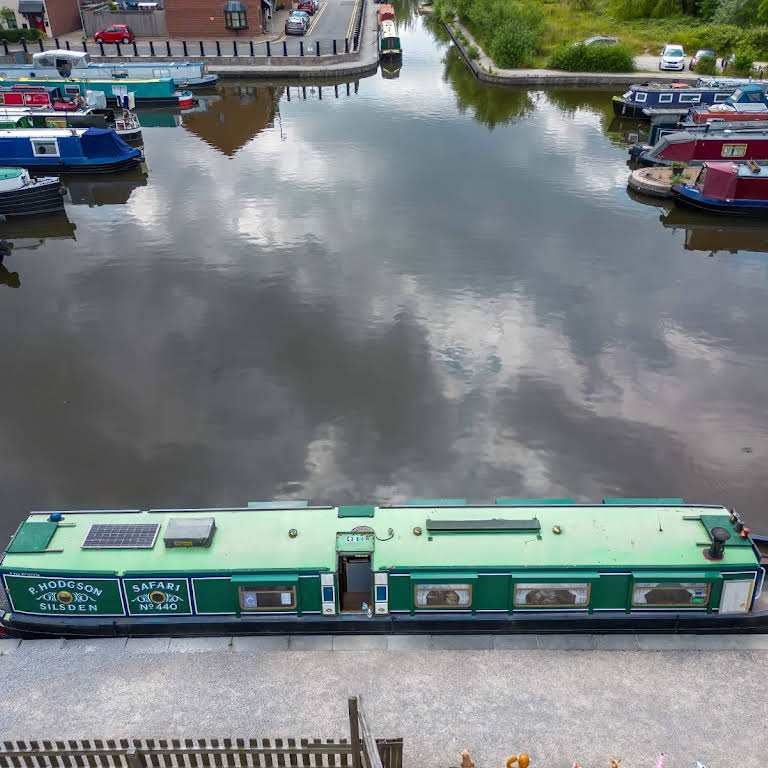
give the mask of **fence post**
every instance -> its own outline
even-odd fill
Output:
[[[56,36],[55,41],[56,49],[61,49],[61,48],[58,36],[57,38]]]
[[[71,50],[70,41],[66,39],[65,44],[66,50]]]
[[[121,56],[122,55],[120,45],[120,43],[116,43],[116,46],[117,56]]]
[[[362,768],[361,759],[361,745],[359,729],[359,718],[357,698],[353,697],[348,699],[349,722],[350,728],[350,739],[352,747],[352,764],[353,768]]]
[[[87,40],[85,39],[84,38],[82,43],[83,49],[83,51],[87,53],[88,52],[87,47]]]
[[[137,751],[135,747],[133,747],[126,750],[125,755],[128,768],[144,768],[144,761]]]
[[[44,47],[42,39],[38,39],[39,49],[42,53],[44,51]]]
[[[216,44],[217,56],[220,57],[221,55],[220,43],[217,39]]]
[[[300,41],[300,56],[304,57],[304,49],[303,40]]]
[[[167,55],[170,57],[172,54],[171,55],[171,50],[170,41],[168,40],[164,41],[166,42]]]
[[[205,55],[204,50],[204,45],[202,40],[199,41],[200,55],[203,56]]]
[[[249,41],[250,51],[250,56],[252,57],[255,55],[254,52],[253,40]]]
[[[103,42],[99,42],[100,54],[103,58],[105,56],[105,52]]]
[[[28,53],[28,49],[26,41],[23,37],[21,40],[22,47],[24,52],[27,53]]]
[[[337,55],[337,42],[335,38],[333,40],[333,54],[336,55]]]
[[[348,54],[349,52],[349,38],[345,38],[345,53]]]
[[[285,40],[283,42],[283,56],[286,57],[287,55],[287,44]]]
[[[316,56],[320,56],[320,43],[318,39],[316,46]]]
[[[4,53],[5,55],[9,55],[9,53],[8,44],[6,40],[3,40]]]
[[[266,42],[266,46],[267,56],[270,57],[271,57],[271,50],[270,41],[268,41]]]
[[[233,41],[233,57],[237,57],[238,56],[237,43],[234,39]]]
[[[185,39],[182,44],[183,44],[183,54],[185,58],[189,55],[188,54],[187,43]]]
[[[136,42],[134,41],[132,45],[133,45],[134,56],[138,57],[138,51]]]
[[[154,45],[152,40],[149,41],[150,54],[153,58],[155,55]]]

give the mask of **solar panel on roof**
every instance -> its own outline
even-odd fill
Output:
[[[148,549],[153,548],[160,527],[158,523],[144,524],[119,524],[108,523],[104,524],[92,524],[82,546],[84,548],[102,549],[111,548]]]

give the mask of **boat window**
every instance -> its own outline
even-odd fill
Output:
[[[57,139],[31,139],[34,156],[59,156],[59,151]]]
[[[639,103],[645,102],[647,98],[647,93],[641,92],[636,92],[635,94],[635,98],[634,100]]]
[[[707,166],[705,165],[701,170],[698,175],[696,179],[696,184],[699,189],[703,189],[707,174]]]
[[[69,95],[76,95],[80,93],[80,87],[78,86],[65,86],[65,93]]]
[[[589,601],[591,584],[586,583],[519,583],[514,585],[514,606],[529,607],[533,606],[548,607],[586,605]]]
[[[170,69],[153,69],[153,77],[156,78],[162,79],[171,77]]]
[[[635,583],[632,598],[632,605],[644,607],[662,606],[666,607],[675,606],[705,606],[709,601],[711,585],[706,583]]]
[[[679,93],[679,103],[699,103],[701,99],[701,94]]]
[[[721,157],[735,157],[740,158],[746,156],[747,144],[722,144]]]
[[[285,585],[271,585],[267,586],[239,586],[239,598],[240,608],[245,611],[252,611],[282,609],[282,610],[295,608],[296,604],[295,586]]]
[[[660,94],[659,99],[659,103],[671,103],[673,98],[673,94],[669,93],[671,94]]]
[[[472,585],[468,583],[455,583],[451,584],[416,584],[415,589],[415,607],[440,608],[461,608],[470,606],[472,598]]]
[[[729,97],[728,93],[715,94],[715,103],[721,103],[726,101]],[[738,100],[735,95],[739,93],[738,89],[733,95],[734,96],[734,100]]]

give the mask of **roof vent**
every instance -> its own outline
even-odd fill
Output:
[[[211,517],[201,517],[199,518],[170,518],[167,524],[164,536],[164,543],[167,548],[186,547],[209,547],[215,531],[215,519]]]
[[[725,543],[731,538],[731,534],[727,529],[717,526],[711,529],[712,542],[710,546],[705,552],[705,558],[712,560],[723,560]]]

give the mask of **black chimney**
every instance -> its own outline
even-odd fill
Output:
[[[731,538],[731,533],[725,528],[717,526],[712,528],[711,533],[712,542],[709,548],[705,553],[708,559],[715,560],[719,560],[723,558],[724,554],[724,549],[725,543]]]

